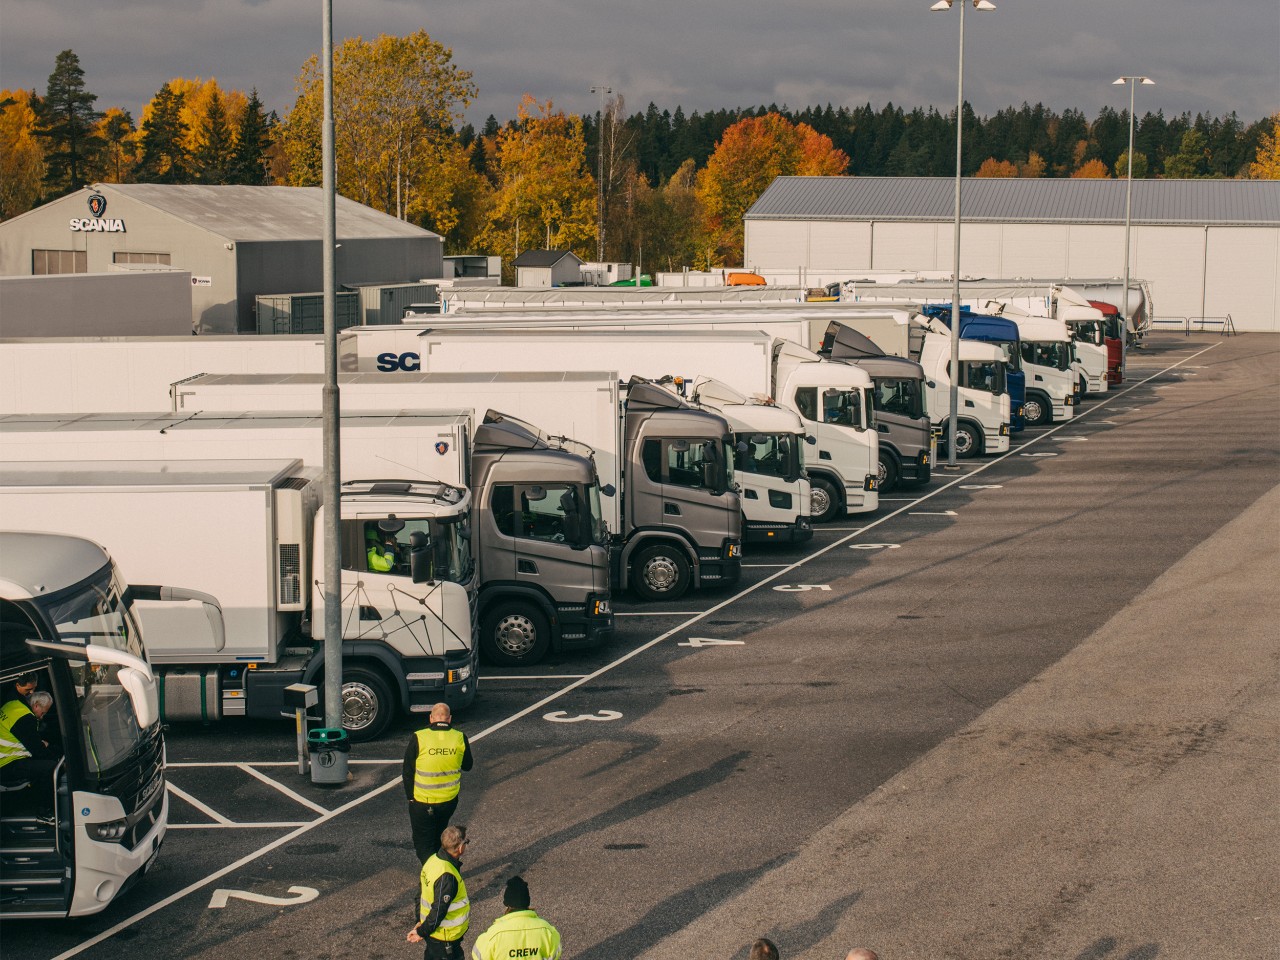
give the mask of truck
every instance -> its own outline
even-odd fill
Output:
[[[1027,422],[1039,426],[1068,421],[1073,418],[1080,394],[1080,383],[1072,365],[1074,358],[1070,336],[1063,322],[1046,317],[1022,315],[1019,311],[1001,311],[999,316],[1016,324],[1026,392],[1023,410]],[[973,313],[972,318],[995,316],[991,314]],[[962,310],[962,331],[965,315]]]
[[[672,600],[693,589],[732,584],[740,578],[742,548],[741,501],[733,485],[731,428],[722,416],[700,408],[661,386],[644,380],[621,382],[615,370],[553,373],[447,372],[345,373],[338,377],[342,408],[376,410],[448,407],[516,409],[553,437],[576,440],[591,457],[600,480],[601,508],[610,536],[613,583],[649,601]],[[185,381],[183,403],[196,410],[315,410],[320,403],[322,374],[204,376]],[[515,530],[514,502],[511,516],[495,514],[493,521]]]
[[[17,529],[79,528],[102,542],[113,542],[117,558],[138,576],[154,578],[164,571],[217,599],[225,615],[225,634],[209,642],[191,628],[195,613],[184,609],[141,609],[140,616],[150,635],[163,719],[211,722],[227,717],[279,718],[284,710],[284,688],[293,683],[323,683],[324,590],[322,482],[318,472],[305,470],[300,460],[160,460],[10,461],[0,471],[0,525]],[[401,707],[423,714],[438,700],[465,708],[475,697],[476,654],[471,641],[474,571],[464,527],[472,504],[468,490],[440,483],[370,484],[343,487],[342,515],[343,723],[354,742],[378,737]],[[401,544],[403,560],[382,572],[369,563],[369,542]]]
[[[989,344],[999,352],[1005,369],[1005,382],[1009,397],[1010,432],[1019,432],[1025,429],[1027,392],[1018,327],[1015,323],[1004,318],[975,314],[962,309],[960,327],[962,340]],[[951,325],[951,307],[943,305],[934,305],[924,308],[931,332],[950,335]],[[1052,408],[1047,394],[1042,397],[1037,411],[1038,415]]]
[[[0,534],[0,686],[11,692],[19,679],[52,696],[52,705],[43,718],[47,738],[59,741],[61,754],[50,771],[35,766],[26,780],[15,762],[4,785],[0,819],[0,918],[78,918],[101,912],[140,882],[158,856],[167,832],[169,812],[165,776],[165,750],[157,681],[149,661],[136,608],[143,604],[202,602],[208,617],[204,628],[214,635],[222,630],[221,608],[182,588],[127,582],[104,546],[80,536],[5,529]],[[36,525],[53,521],[45,513],[31,518]]]
[[[531,424],[490,410],[476,423],[472,411],[397,411],[345,412],[340,421],[341,476],[348,480],[342,489],[354,492],[380,483],[389,511],[405,518],[422,511],[420,495],[410,495],[410,484],[427,480],[470,491],[476,519],[468,548],[477,570],[461,583],[472,593],[479,631],[466,622],[450,623],[450,631],[470,645],[473,634],[486,661],[503,666],[523,666],[538,662],[547,652],[585,649],[605,643],[614,633],[609,590],[609,558],[600,516],[598,484],[591,458],[550,440]],[[0,451],[6,460],[127,459],[172,461],[296,457],[314,471],[323,468],[322,419],[314,413],[197,412],[180,414],[99,414],[58,418],[50,415],[0,417]],[[508,496],[515,486],[527,497],[535,487],[544,494],[528,501],[525,511],[538,519],[527,532],[499,533],[488,517],[495,496]],[[400,658],[381,657],[381,667],[391,689],[405,694]],[[405,486],[405,502],[396,508],[392,487]],[[304,551],[323,540],[303,540]],[[402,708],[417,704],[395,697]]]
[[[1103,320],[1101,312],[1090,306],[1067,305],[1060,308],[1058,318],[1033,314],[1017,304],[989,300],[979,311],[985,314],[1004,317],[1018,323],[1025,367],[1029,356],[1032,365],[1044,365],[1058,368],[1063,360],[1064,344],[1073,386],[1076,408],[1086,395],[1106,393],[1107,389],[1108,358],[1106,348],[1077,333],[1079,327],[1095,328]]]
[[[429,372],[486,370],[523,371],[586,370],[601,365],[617,370],[623,381],[635,376],[670,384],[692,385],[702,374],[703,357],[711,350],[717,354],[716,368],[753,369],[771,363],[772,338],[763,333],[742,330],[714,331],[501,331],[424,332],[408,341],[394,334],[379,341],[409,347],[405,352],[383,351],[363,360],[363,367],[383,372],[411,368]],[[715,396],[715,408],[729,423],[734,434],[735,476],[743,496],[743,542],[800,542],[811,537],[809,481],[799,466],[804,427],[798,415],[770,402],[753,401],[727,385],[714,395],[708,386],[700,403]],[[771,446],[772,454],[756,456],[756,446]],[[356,337],[358,343],[373,345],[372,337]]]
[[[915,486],[928,483],[936,453],[936,443],[928,411],[926,379],[924,369],[919,362],[903,357],[891,355],[865,335],[836,319],[829,323],[820,352],[822,356],[854,363],[871,376],[877,429],[880,433],[879,486],[882,493],[896,489],[901,484]],[[924,430],[930,437],[930,445],[917,448],[909,459],[895,440],[903,436],[917,435]]]
[[[804,424],[796,413],[782,408],[766,397],[748,397],[721,381],[700,377],[692,386],[692,397],[695,402],[724,416],[733,431],[735,475],[743,501],[743,535],[745,543],[800,543],[811,539],[811,488],[804,464],[804,445],[812,439],[804,431]]]
[[[573,369],[598,362],[626,373],[659,366],[667,373],[689,371],[685,378],[702,377],[721,381],[742,394],[772,397],[778,406],[798,414],[808,434],[815,437],[817,450],[807,464],[813,523],[825,523],[841,515],[875,511],[878,506],[879,452],[869,376],[854,365],[824,358],[796,343],[772,337],[772,331],[752,330],[750,321],[727,330],[699,329],[675,315],[658,312],[637,318],[641,330],[632,330],[615,316],[573,315],[572,325],[525,328],[512,319],[493,328],[466,320],[460,331],[455,322],[442,332],[430,326],[411,336],[405,330],[381,335],[371,327],[355,337],[360,367],[388,374],[422,368]],[[700,314],[703,323],[722,324],[725,317],[710,310]],[[808,322],[793,317],[782,320],[798,328]],[[767,316],[752,314],[755,323],[765,323]],[[820,391],[827,400],[817,403]]]

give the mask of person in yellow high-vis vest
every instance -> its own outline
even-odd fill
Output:
[[[408,804],[414,846],[420,863],[424,862],[434,853],[441,841],[441,836],[457,807],[462,772],[472,769],[473,759],[470,746],[465,734],[451,726],[451,711],[447,704],[436,703],[430,713],[428,726],[416,732],[409,742],[403,761],[402,776],[404,789]]]
[[[465,825],[449,826],[443,831],[440,850],[425,861],[420,874],[419,922],[407,934],[407,942],[424,942],[424,960],[465,960],[461,942],[469,926],[469,900],[465,883],[461,875],[461,860],[468,843]]]
[[[561,939],[558,930],[532,910],[528,884],[518,875],[508,879],[503,897],[504,913],[477,940],[472,951],[472,960],[509,960],[513,958],[526,958],[530,960],[558,960],[561,956]]]

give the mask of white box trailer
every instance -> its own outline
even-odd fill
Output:
[[[76,460],[8,462],[0,470],[0,528],[64,533],[74,530],[101,542],[111,542],[122,568],[139,582],[179,582],[217,602],[226,628],[220,643],[210,641],[203,605],[138,603],[159,679],[164,717],[174,720],[217,720],[225,716],[280,717],[285,687],[295,682],[319,683],[324,670],[323,617],[310,614],[323,608],[323,491],[320,479],[297,459],[259,460]],[[476,653],[471,640],[473,577],[459,523],[471,508],[468,491],[451,485],[407,484],[344,488],[342,511],[343,720],[353,739],[377,738],[400,709],[424,713],[441,699],[460,709],[474,700]],[[368,536],[410,534],[403,569],[378,570],[365,561]]]
[[[73,416],[50,414],[0,416],[0,458],[5,461],[78,460],[238,460],[297,458],[310,470],[323,470],[323,417],[313,413],[255,415],[240,413],[177,415],[166,411],[152,414],[94,413]],[[436,482],[469,488],[471,419],[470,411],[446,410],[442,411],[391,411],[342,416],[340,431],[341,477],[343,481],[387,479]]]
[[[741,499],[730,485],[732,436],[727,420],[651,383],[621,384],[615,371],[592,371],[503,373],[478,371],[469,373],[355,373],[338,377],[343,410],[429,408],[445,404],[465,409],[514,411],[554,437],[579,442],[591,452],[605,493],[601,512],[615,535],[614,574],[619,588],[634,587],[644,600],[675,599],[690,587],[730,584],[741,576]],[[302,410],[319,408],[322,375],[286,375],[202,376],[184,383],[184,402],[190,410]]]
[[[175,408],[169,390],[176,381],[205,372],[234,373],[324,372],[323,338],[292,336],[230,336],[0,339],[0,413],[66,413],[104,411],[150,412]]]
[[[600,524],[598,486],[593,465],[584,456],[555,447],[522,422],[498,415],[499,422],[472,423],[472,411],[346,411],[340,421],[341,474],[344,492],[381,487],[388,512],[411,518],[421,511],[421,502],[408,489],[412,483],[433,482],[472,490],[477,517],[469,545],[479,573],[465,585],[478,594],[479,646],[490,660],[507,666],[535,663],[548,652],[599,646],[612,635],[613,623],[609,600],[609,555]],[[316,413],[214,411],[177,414],[0,415],[0,458],[7,462],[128,458],[139,460],[234,460],[291,456],[316,472],[323,468],[323,421]],[[505,536],[493,528],[491,509],[496,489],[540,486],[550,495],[527,505],[526,514],[539,519],[530,525],[529,537]],[[453,633],[470,638],[473,625],[465,622],[450,625]],[[402,499],[392,488],[398,485],[405,488]],[[536,568],[527,575],[521,560]]]

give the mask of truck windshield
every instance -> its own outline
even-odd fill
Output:
[[[71,661],[69,671],[75,688],[84,759],[88,770],[96,774],[109,770],[132,755],[145,734],[138,726],[132,701],[119,681],[120,665]],[[122,583],[116,574],[104,572],[104,577],[69,596],[63,596],[48,606],[48,613],[62,639],[77,644],[92,644],[126,652],[145,660],[145,653],[140,632]]]
[[[1022,369],[1022,363],[1018,348],[1019,346],[1018,342],[1005,341],[993,343],[1003,352],[1006,368],[1012,371],[1016,371]]]
[[[1069,343],[1054,341],[1022,341],[1021,348],[1023,360],[1027,363],[1059,370],[1068,370],[1071,362],[1071,351]]]
[[[861,391],[857,389],[842,389],[831,388],[822,391],[821,399],[822,405],[822,422],[850,426],[861,426],[862,418],[861,414],[862,410]]]
[[[1098,345],[1102,345],[1104,337],[1103,326],[1103,321],[1091,321],[1071,324],[1070,330],[1077,341]]]
[[[456,583],[466,583],[472,575],[472,560],[470,540],[462,535],[468,525],[470,513],[463,513],[456,522],[444,523],[436,518],[404,518],[405,526],[395,534],[381,532],[376,521],[365,521],[364,528],[370,556],[371,570],[407,577],[411,575],[409,561],[412,533],[419,532],[426,533],[430,540],[432,579]],[[375,564],[375,554],[385,562],[385,566]]]
[[[961,385],[971,389],[988,393],[998,396],[1005,392],[1005,366],[995,361],[967,361],[962,363],[964,375]]]
[[[734,468],[739,471],[793,480],[799,477],[802,469],[799,438],[791,433],[737,433],[735,439]]]
[[[899,415],[914,419],[919,419],[925,416],[924,398],[921,380],[910,378],[875,378],[873,392],[874,409],[878,412]]]

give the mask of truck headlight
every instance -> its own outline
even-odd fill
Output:
[[[1010,425],[1006,423],[1002,423],[999,428],[999,436],[1010,436]]]
[[[591,616],[609,616],[611,613],[611,604],[609,599],[594,599],[590,605]]]
[[[727,547],[726,557],[730,559],[741,557],[741,544],[737,542],[730,542]]]
[[[458,668],[449,670],[447,674],[447,683],[459,683],[467,680],[471,676],[472,670],[470,665],[466,665]]]

